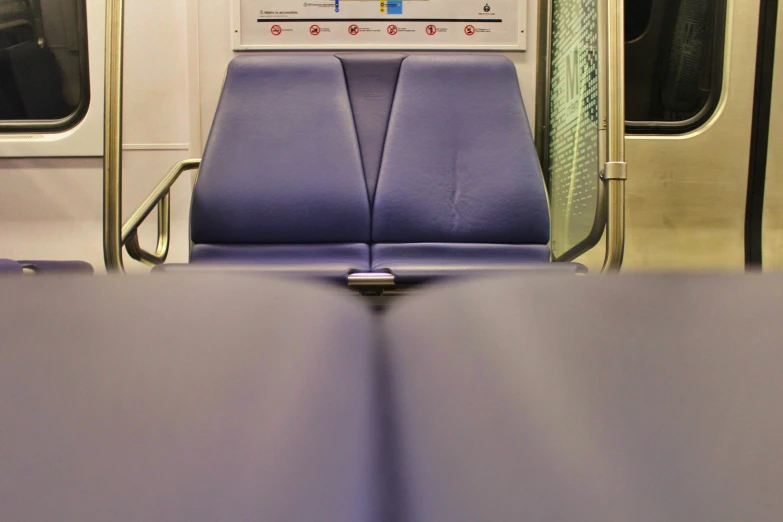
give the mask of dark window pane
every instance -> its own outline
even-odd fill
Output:
[[[89,97],[86,34],[86,14],[84,0],[0,0],[0,130],[10,132],[38,130],[52,130],[76,124],[85,112]]]
[[[644,34],[648,27],[653,3],[653,0],[635,0],[633,8],[625,8],[624,13],[625,35],[626,41],[632,41],[638,39]]]
[[[629,132],[681,132],[690,130],[706,120],[720,95],[725,19],[725,0],[651,0],[650,7],[637,0],[626,0],[626,20],[647,17],[648,23],[642,34],[635,39],[628,38],[626,46],[626,115],[629,122]]]

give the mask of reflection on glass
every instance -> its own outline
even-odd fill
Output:
[[[597,2],[588,0],[554,0],[552,7],[551,87],[549,134],[549,158],[550,200],[552,220],[552,249],[556,259],[588,239],[593,229],[597,211],[599,183],[598,176],[599,163],[598,114],[599,89],[598,80],[598,25]]]
[[[626,19],[647,16],[647,28],[635,40],[628,39],[626,46],[626,119],[630,122],[683,122],[695,117],[711,104],[715,105],[720,89],[720,75],[716,73],[716,67],[722,59],[722,25],[725,9],[725,0],[667,0],[654,3],[653,8],[646,13],[637,0],[625,0]]]
[[[0,0],[0,121],[41,121],[62,120],[77,112],[85,97],[86,67],[84,28],[85,24],[83,0]]]

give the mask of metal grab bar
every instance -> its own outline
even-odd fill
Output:
[[[624,53],[625,44],[624,31],[624,0],[607,0],[608,27],[607,36],[608,65],[607,69],[608,97],[607,110],[608,132],[607,162],[602,176],[607,188],[608,210],[606,232],[606,254],[603,268],[603,272],[619,271],[623,263],[625,244],[625,183],[626,179],[625,148],[625,124]]]
[[[104,192],[103,229],[104,262],[108,273],[124,271],[122,253],[121,231],[122,209],[122,102],[124,0],[108,0],[106,4],[105,82],[104,133],[104,164],[103,187]]]
[[[124,0],[108,0],[106,6],[106,26],[104,140],[104,195],[103,231],[104,261],[108,272],[124,272],[122,253],[123,245],[132,258],[150,266],[154,266],[165,262],[169,250],[170,240],[170,188],[183,172],[199,168],[201,159],[184,160],[177,163],[161,181],[124,224],[121,225],[122,207],[122,115],[123,67]],[[141,248],[138,236],[138,228],[157,205],[158,209],[157,247],[154,254]]]
[[[164,263],[167,257],[169,249],[170,225],[170,191],[167,191],[158,204],[158,236],[156,250],[154,254],[143,249],[140,245],[137,230],[132,231],[124,243],[128,253],[132,258],[149,266],[155,266]]]
[[[169,171],[122,226],[121,233],[121,245],[124,245],[129,255],[134,259],[150,266],[155,266],[164,263],[168,254],[170,242],[170,195],[171,188],[183,172],[199,168],[201,164],[201,159],[187,159],[179,162]],[[143,249],[140,245],[138,237],[138,228],[157,205],[158,211],[157,244],[155,253],[151,253]]]
[[[625,179],[606,179],[608,199],[607,235],[606,251],[603,269],[603,273],[610,273],[619,271],[623,263],[625,244]]]

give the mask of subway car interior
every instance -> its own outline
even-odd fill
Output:
[[[291,521],[302,522],[622,522],[724,521],[779,522],[783,519],[783,124],[783,11],[776,0],[182,0],[0,0],[0,367],[0,521],[123,522]]]

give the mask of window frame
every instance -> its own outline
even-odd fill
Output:
[[[61,133],[72,129],[81,123],[86,116],[89,109],[91,100],[88,27],[87,6],[87,0],[75,0],[77,11],[77,28],[79,51],[80,97],[79,103],[74,111],[64,118],[53,120],[0,120],[0,136],[7,134],[18,134],[22,133],[35,134]]]
[[[678,135],[687,134],[701,128],[712,118],[720,104],[725,86],[724,74],[728,23],[727,25],[728,0],[716,0],[715,13],[715,18],[713,26],[714,36],[710,91],[704,106],[697,114],[688,119],[679,121],[634,121],[626,120],[625,126],[626,134],[630,136],[641,135]]]
[[[545,0],[539,4],[539,13],[537,71],[537,81],[535,141],[544,179],[551,220],[552,204],[552,185],[549,156],[550,149],[551,87],[551,68],[553,13],[553,0]],[[607,126],[599,123],[598,128],[598,158],[596,174],[597,180],[596,210],[592,227],[587,236],[558,256],[551,248],[551,262],[571,262],[594,247],[603,239],[608,217],[608,204],[606,186],[601,176],[608,154]],[[607,54],[607,46],[608,20],[604,1],[599,1],[597,5],[598,21],[598,122],[606,122],[609,96]],[[553,238],[550,230],[550,249]]]

